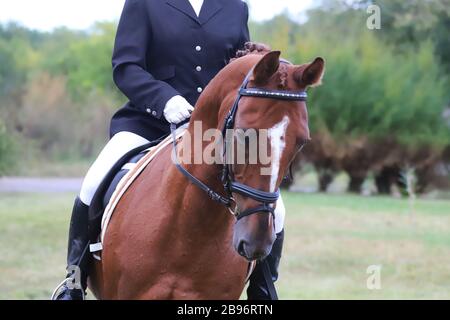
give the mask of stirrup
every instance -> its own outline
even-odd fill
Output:
[[[71,278],[66,278],[55,288],[51,297],[52,302],[53,301],[56,301],[56,299],[62,292],[62,288],[66,287],[67,288],[68,288],[66,284],[70,279]],[[86,293],[85,292],[83,289],[80,289],[82,293],[82,300],[85,300]]]

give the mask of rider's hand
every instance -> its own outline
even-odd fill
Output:
[[[181,122],[189,118],[194,108],[186,99],[179,95],[178,95],[171,98],[166,104],[164,111],[164,116],[169,123],[179,124]]]

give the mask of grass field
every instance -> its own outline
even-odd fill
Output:
[[[286,236],[285,249],[281,267],[281,277],[277,285],[281,299],[450,299],[450,201],[428,200],[418,200],[412,214],[407,200],[379,197],[363,197],[333,194],[307,194],[285,193],[284,198],[287,207]],[[0,299],[47,299],[64,274],[65,249],[69,215],[73,199],[71,194],[46,195],[0,194]],[[369,265],[381,265],[381,290],[368,290],[366,284],[368,275],[366,271]]]

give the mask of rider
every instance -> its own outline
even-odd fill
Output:
[[[69,281],[64,284],[63,289],[57,297],[58,300],[74,300],[83,299],[87,284],[87,269],[90,258],[88,246],[88,210],[95,192],[105,176],[117,161],[129,151],[170,133],[169,123],[179,124],[188,120],[198,98],[206,85],[249,40],[247,4],[240,0],[126,0],[117,31],[112,59],[113,71],[113,78],[118,88],[130,99],[112,118],[110,129],[111,138],[91,167],[84,179],[79,196],[75,200],[70,224],[67,261],[68,268],[75,266],[80,268],[82,289],[68,285]],[[284,208],[281,201],[277,206],[277,239],[270,254],[267,258],[273,281],[279,276],[277,272],[283,241]],[[247,292],[249,299],[270,299],[268,284],[264,280],[262,267],[258,264],[251,278]],[[71,281],[71,274],[66,277]]]

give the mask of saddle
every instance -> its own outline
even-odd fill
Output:
[[[142,146],[136,148],[130,151],[117,161],[102,181],[95,193],[89,209],[89,238],[91,244],[96,243],[101,232],[101,224],[104,211],[119,183],[138,161],[144,157],[149,152],[151,148],[159,144],[164,139],[163,138],[150,142]]]
[[[116,206],[125,192],[147,166],[156,156],[162,150],[173,142],[168,135],[159,139],[134,149],[129,152],[119,159],[103,180],[95,193],[89,209],[89,222],[88,230],[90,247],[89,248],[91,252],[96,259],[100,260],[100,256],[93,254],[102,250],[102,244],[106,231],[108,225]],[[177,129],[177,140],[184,134],[186,127],[183,126]]]

